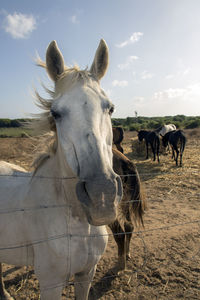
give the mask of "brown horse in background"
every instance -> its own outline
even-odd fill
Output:
[[[118,218],[112,223],[108,225],[112,231],[113,235],[118,247],[118,270],[124,270],[126,267],[126,262],[130,257],[130,244],[132,233],[134,229],[134,225],[143,225],[143,215],[146,207],[146,203],[139,176],[136,166],[124,155],[117,150],[113,148],[113,168],[116,173],[121,176],[122,181],[123,185],[123,197],[121,201],[118,206]]]
[[[123,149],[121,145],[121,143],[124,137],[124,131],[122,127],[114,127],[112,128],[113,130],[113,142],[118,150],[123,153]]]

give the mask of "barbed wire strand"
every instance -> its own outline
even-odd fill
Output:
[[[41,203],[41,205],[29,207],[11,208],[4,208],[0,209],[0,215],[2,214],[6,214],[18,212],[25,212],[37,210],[44,209],[64,208],[72,207],[68,204],[56,204],[48,205],[44,204],[43,206]],[[123,200],[118,204],[121,206],[123,206],[129,203],[138,203],[144,201],[141,199],[132,199],[130,200]],[[159,202],[163,201],[172,200],[167,198],[161,199],[157,198],[159,199],[148,199],[147,202]],[[129,189],[129,191],[134,191],[134,189]]]
[[[34,175],[33,177],[32,173],[26,172],[28,173],[22,174],[0,174],[0,177],[26,178],[33,178],[44,179],[48,179],[65,180],[78,179],[78,177],[74,176],[70,176],[56,177],[52,176]],[[163,171],[165,172],[153,172],[149,173],[145,172],[138,172],[138,174],[117,174],[121,177],[135,177],[139,175],[140,176],[146,176],[163,175],[167,175],[172,174],[181,175],[184,173],[182,172],[167,172]],[[194,174],[199,174],[200,172],[199,170],[190,170],[186,169],[188,170],[184,170],[184,172]]]
[[[196,224],[200,223],[200,219],[196,220],[181,223],[168,225],[162,226],[163,227],[151,228],[146,230],[134,231],[118,233],[96,234],[87,235],[73,234],[61,234],[49,237],[45,239],[35,240],[36,241],[31,241],[28,243],[17,245],[8,246],[4,247],[0,247],[0,251],[8,250],[12,250],[26,247],[30,247],[34,245],[36,245],[47,242],[52,241],[57,239],[66,238],[72,238],[74,237],[87,238],[106,237],[118,235],[133,234],[137,235],[138,234],[144,233],[148,233],[153,231],[164,230],[176,227],[183,226],[191,224]]]

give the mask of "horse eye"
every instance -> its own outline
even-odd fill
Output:
[[[51,114],[55,120],[57,120],[61,118],[61,114],[58,112],[52,109],[51,110]]]
[[[109,113],[111,116],[114,111],[114,106],[112,106],[111,108],[110,106]]]

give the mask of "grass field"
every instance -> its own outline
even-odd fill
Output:
[[[24,136],[29,135],[31,134],[31,130],[23,127],[19,127],[13,128],[15,127],[12,127],[8,128],[0,128],[0,137],[26,137]]]

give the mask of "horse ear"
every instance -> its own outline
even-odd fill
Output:
[[[95,54],[94,60],[90,69],[90,71],[99,81],[105,74],[108,66],[109,56],[109,52],[108,47],[106,43],[102,38],[101,40]]]
[[[64,72],[64,59],[57,45],[56,41],[52,41],[49,45],[46,52],[46,65],[47,71],[50,77],[53,81],[57,81],[58,77]]]

